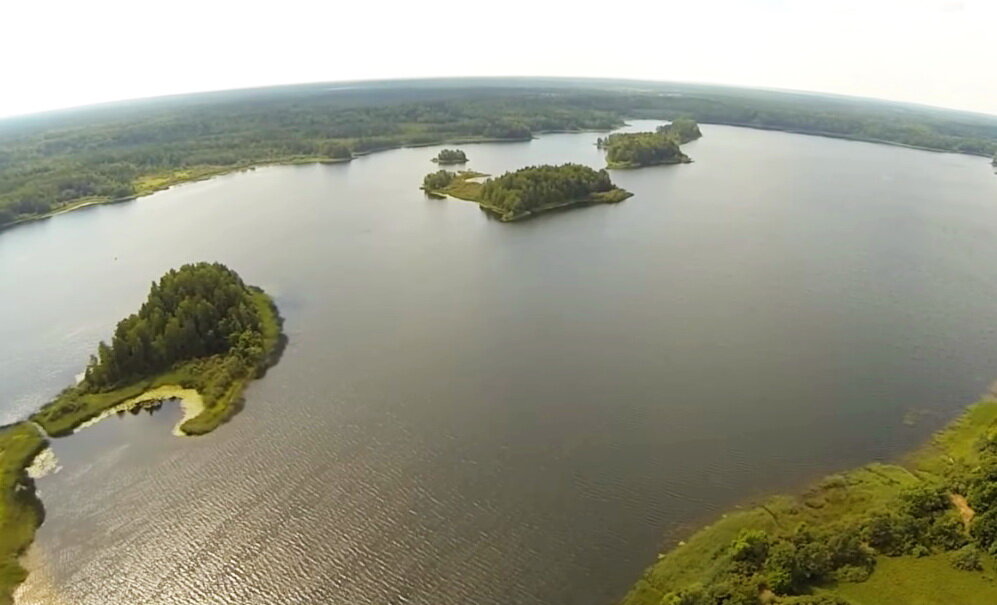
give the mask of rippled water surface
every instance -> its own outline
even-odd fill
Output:
[[[97,342],[144,299],[150,282],[171,267],[195,260],[221,260],[276,296],[291,343],[281,363],[247,391],[247,408],[230,423],[205,438],[180,439],[170,435],[180,410],[113,418],[54,445],[63,470],[38,482],[49,515],[28,558],[31,575],[18,601],[83,605],[188,604],[607,604],[624,592],[671,533],[762,493],[795,487],[820,473],[898,454],[918,443],[986,388],[997,372],[997,180],[983,159],[787,134],[706,125],[703,139],[686,146],[695,164],[614,173],[614,180],[637,195],[622,204],[574,210],[520,224],[500,224],[467,202],[428,200],[416,188],[438,148],[389,151],[341,165],[272,167],[178,187],[135,202],[72,213],[0,234],[0,412],[6,422],[28,413],[73,380]],[[532,163],[574,161],[601,166],[593,134],[563,134],[526,143],[466,145],[473,169],[494,173]]]

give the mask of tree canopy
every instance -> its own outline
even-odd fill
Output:
[[[468,160],[464,151],[457,149],[442,149],[434,159],[435,162],[442,164],[455,164],[466,163]]]
[[[170,271],[151,287],[147,300],[138,311],[118,323],[110,345],[101,342],[86,371],[84,383],[91,390],[109,389],[170,368],[176,363],[221,354],[232,354],[250,368],[264,351],[263,337],[264,327],[258,310],[251,297],[252,293],[235,272],[218,263],[198,263],[185,265],[179,269]]]
[[[597,170],[578,164],[568,163],[559,166],[545,165],[523,168],[485,181],[480,191],[480,202],[507,216],[513,216],[536,210],[542,207],[589,199],[593,194],[610,192],[616,188],[606,170]]]
[[[631,168],[663,164],[670,164],[687,162],[691,161],[681,150],[678,143],[670,132],[656,132],[618,133],[610,135],[604,139],[600,139],[598,145],[605,150],[607,162],[610,168]]]
[[[680,145],[702,137],[702,134],[698,124],[694,119],[686,117],[677,118],[666,125],[659,126],[656,130],[658,133],[668,135]]]

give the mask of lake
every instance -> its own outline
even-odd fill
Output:
[[[244,412],[206,438],[172,437],[178,408],[112,419],[52,444],[63,469],[37,483],[48,514],[27,560],[31,574],[18,599],[23,604],[121,605],[148,604],[607,605],[624,593],[665,544],[728,508],[775,491],[797,489],[824,473],[898,456],[919,444],[987,389],[997,375],[997,182],[985,159],[792,134],[706,125],[703,138],[684,147],[695,163],[613,172],[615,182],[636,194],[624,203],[571,210],[516,224],[500,224],[469,202],[429,200],[417,188],[440,147],[385,151],[344,164],[267,167],[177,187],[130,203],[89,208],[11,230],[0,235],[0,421],[22,418],[70,383],[118,320],[139,308],[153,279],[187,261],[222,261],[275,296],[290,344],[280,364],[249,388]],[[493,174],[531,164],[572,161],[602,167],[595,133],[545,135],[531,142],[465,145],[471,168]]]

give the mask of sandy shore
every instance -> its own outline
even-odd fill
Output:
[[[186,389],[177,385],[164,385],[145,392],[138,396],[127,400],[106,410],[99,415],[79,425],[73,432],[81,430],[115,414],[128,411],[141,404],[157,401],[179,400],[184,415],[173,429],[173,434],[177,436],[185,436],[180,427],[187,421],[199,415],[204,409],[203,399],[196,389]]]

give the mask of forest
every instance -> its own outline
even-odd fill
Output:
[[[597,146],[606,151],[608,168],[633,168],[665,164],[687,163],[692,160],[680,150],[680,145],[702,136],[697,122],[689,118],[678,118],[670,123],[659,127],[654,132],[616,133],[597,140]]]
[[[997,118],[923,107],[825,96],[665,83],[562,80],[478,80],[369,83],[363,86],[310,85],[204,94],[114,104],[0,121],[0,227],[82,204],[124,199],[149,193],[179,182],[266,163],[337,160],[392,147],[493,140],[525,140],[545,131],[606,130],[621,126],[626,118],[673,119],[687,117],[704,122],[805,132],[990,156],[997,152]]]
[[[184,424],[184,431],[191,435],[207,432],[229,417],[245,383],[261,374],[272,361],[280,341],[280,321],[272,302],[261,290],[246,285],[236,273],[221,264],[197,263],[172,270],[152,285],[147,299],[138,312],[118,322],[110,344],[101,341],[96,355],[92,355],[82,381],[39,410],[32,418],[52,436],[66,435],[79,424],[153,386],[177,384],[200,391],[207,407],[200,416]]]
[[[657,127],[656,132],[670,137],[680,145],[697,139],[702,136],[698,123],[694,119],[686,117],[675,118],[671,123]]]
[[[465,152],[458,149],[442,149],[433,160],[433,161],[442,165],[451,164],[459,164],[466,163],[468,160]]]
[[[595,170],[586,166],[569,163],[557,166],[546,165],[522,168],[485,181],[480,189],[479,200],[482,205],[497,212],[505,220],[514,220],[546,209],[575,203],[608,202],[622,201],[631,194],[616,187],[605,170]]]

